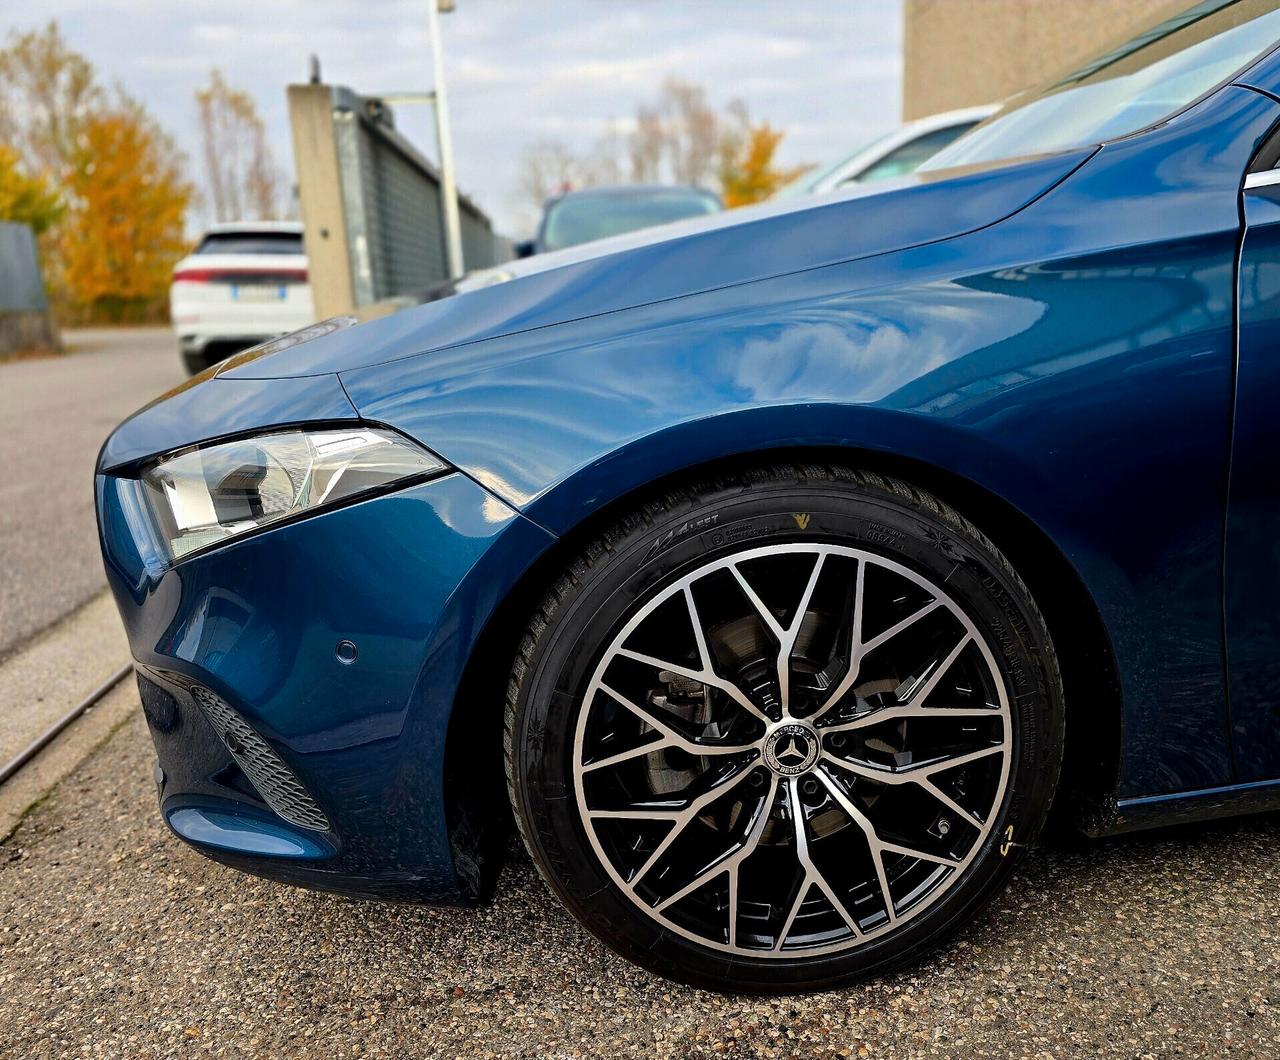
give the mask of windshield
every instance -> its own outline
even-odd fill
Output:
[[[613,193],[593,193],[571,194],[551,205],[546,216],[542,238],[546,250],[556,250],[669,222],[719,211],[722,206],[712,194],[693,188],[662,188]]]
[[[1280,16],[1276,0],[1206,0],[1151,28],[1117,48],[1108,51],[1070,75],[1018,97],[977,128],[931,158],[921,169],[933,170],[1048,152],[1100,143],[1132,133],[1168,117],[1254,61],[1280,37]]]

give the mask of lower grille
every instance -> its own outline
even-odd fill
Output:
[[[194,684],[191,694],[241,769],[271,809],[289,823],[309,830],[326,831],[331,827],[327,817],[299,779],[248,723],[226,702],[207,688]]]

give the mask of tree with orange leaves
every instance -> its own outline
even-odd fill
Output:
[[[11,32],[0,54],[0,151],[15,151],[28,179],[53,190],[60,205],[40,239],[51,300],[63,320],[163,319],[170,269],[184,253],[183,216],[193,192],[182,176],[183,157],[142,105],[119,90],[113,95],[101,87],[91,63],[69,46],[54,21],[37,31]],[[30,202],[30,186],[23,191]]]
[[[0,220],[28,224],[38,236],[49,228],[61,217],[64,207],[59,195],[43,177],[29,175],[22,167],[16,149],[0,143]]]
[[[722,197],[726,207],[731,208],[763,201],[769,198],[783,186],[804,172],[809,167],[779,168],[773,158],[785,133],[774,129],[767,121],[754,125],[744,104],[736,102],[729,107],[736,127],[721,139],[720,178]]]
[[[193,191],[181,176],[181,158],[170,139],[137,103],[122,95],[113,106],[94,112],[83,121],[70,156],[67,192],[74,206],[58,240],[64,290],[70,301],[98,319],[138,319],[166,295],[173,263],[185,252],[183,221]]]

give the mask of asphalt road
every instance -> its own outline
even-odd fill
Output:
[[[480,910],[434,909],[350,901],[255,880],[206,861],[165,833],[154,806],[148,736],[138,715],[26,820],[0,852],[0,1057],[122,1056],[667,1057],[1280,1057],[1280,817],[1249,819],[1093,843],[1060,839],[1025,863],[1006,895],[955,944],[916,970],[840,992],[772,1000],[733,998],[674,986],[612,956],[563,914],[522,855],[509,866],[494,905]]]
[[[184,378],[172,334],[166,328],[64,331],[64,340],[72,352],[65,356],[0,363],[0,551],[4,572],[0,580],[0,660],[13,652],[30,637],[76,609],[105,587],[93,514],[93,467],[102,441],[119,420]]]

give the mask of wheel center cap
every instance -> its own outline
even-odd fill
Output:
[[[811,768],[817,760],[820,750],[820,743],[816,731],[806,723],[790,721],[778,725],[769,732],[764,741],[763,754],[764,763],[779,776],[794,776],[805,772]]]

